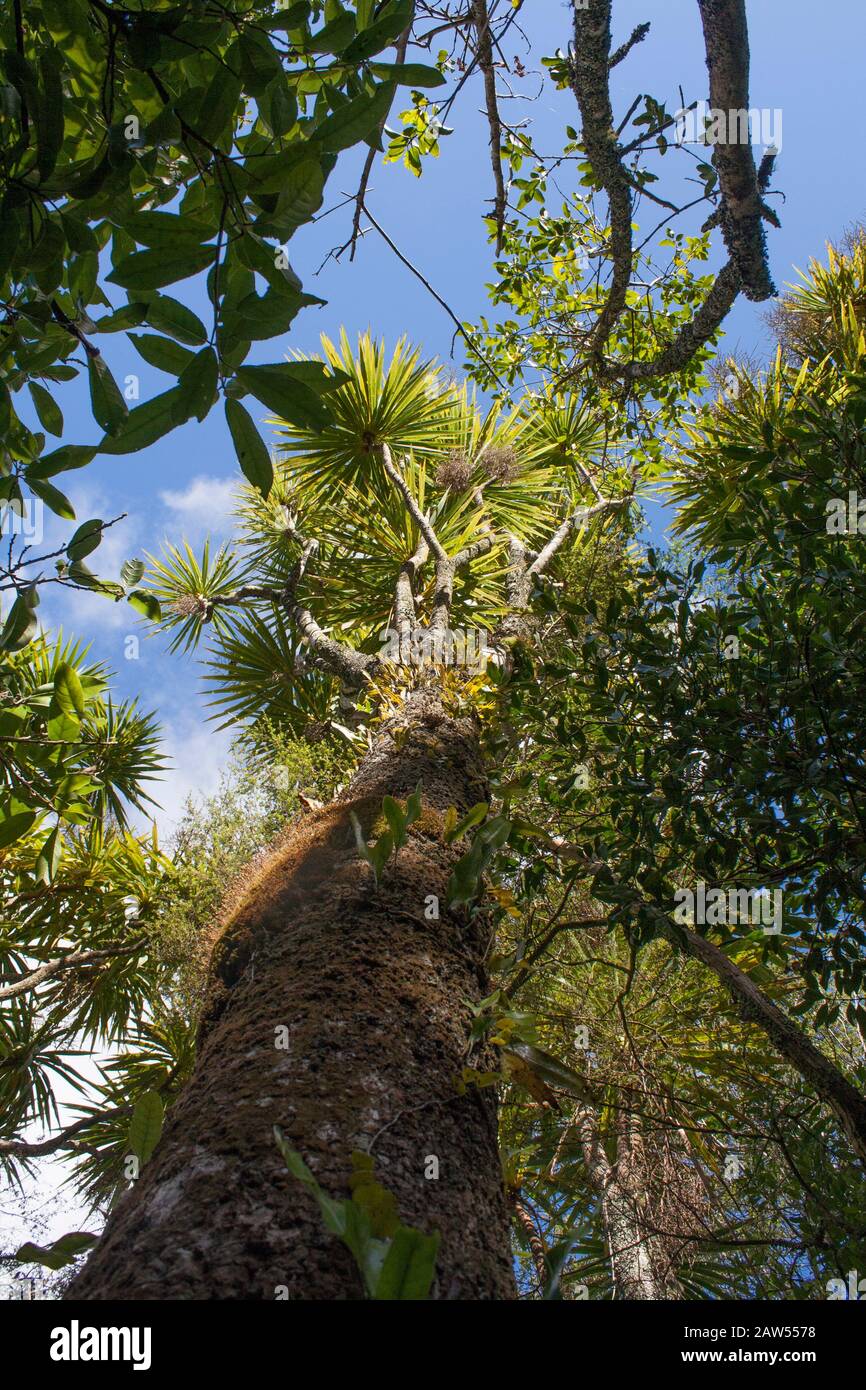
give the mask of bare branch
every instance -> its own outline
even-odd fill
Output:
[[[5,1000],[33,990],[46,980],[66,971],[116,958],[116,957],[133,954],[146,944],[146,939],[141,938],[131,944],[110,946],[103,949],[73,952],[54,958],[30,973],[20,977],[9,984],[0,986],[0,1000]]]
[[[773,167],[774,153],[766,155],[757,171],[749,139],[742,137],[740,113],[749,112],[749,44],[744,0],[698,0],[703,25],[712,106],[726,114],[727,139],[714,145],[713,160],[719,179],[720,206],[704,226],[721,225],[730,262],[719,272],[703,305],[669,345],[648,362],[620,363],[601,357],[610,334],[625,309],[632,272],[633,248],[631,223],[634,176],[625,169],[624,159],[658,131],[654,129],[625,147],[617,143],[609,91],[609,72],[644,37],[648,26],[640,26],[611,58],[611,0],[593,0],[591,7],[574,9],[575,52],[572,64],[572,84],[581,112],[583,143],[596,180],[608,197],[612,272],[608,294],[587,343],[604,379],[635,383],[681,370],[715,334],[741,290],[752,300],[762,300],[775,293],[768,267],[763,221],[779,222],[763,199]],[[652,201],[665,202],[648,190],[641,189]]]
[[[360,652],[349,646],[327,636],[309,610],[293,600],[297,585],[304,572],[309,559],[318,547],[318,541],[304,539],[297,535],[303,546],[302,554],[286,584],[269,586],[251,585],[242,587],[229,594],[216,596],[209,601],[209,607],[233,607],[242,606],[251,600],[264,600],[282,607],[297,626],[303,639],[314,652],[321,666],[351,685],[360,685],[366,672],[376,665],[377,656]]]
[[[487,117],[488,121],[490,154],[494,183],[493,215],[496,227],[496,254],[500,252],[503,238],[506,198],[501,156],[502,127],[498,107],[490,21],[486,0],[472,0],[472,16],[477,38],[477,60],[483,74]]]
[[[0,1140],[0,1154],[8,1154],[15,1157],[31,1158],[43,1156],[67,1148],[75,1147],[74,1141],[81,1132],[101,1122],[132,1114],[132,1106],[125,1106],[87,1116],[49,1138],[32,1144],[22,1140]]]
[[[456,569],[454,560],[445,554],[437,560],[433,609],[430,622],[431,630],[445,631],[448,627],[452,603]]]
[[[489,552],[495,541],[495,535],[489,531],[475,542],[463,548],[454,558],[455,570],[459,570],[469,565],[477,558]]]
[[[492,378],[504,391],[509,392],[511,388],[499,375],[483,352],[474,336],[468,331],[449,305],[411,261],[403,254],[370,212],[365,203],[364,211],[372,225],[401,262],[422,284],[436,301],[445,311],[455,325],[457,331],[463,338],[472,351],[485,366]]]
[[[396,585],[394,609],[395,613],[395,623],[401,639],[410,636],[415,624],[416,613],[414,589],[414,580],[429,556],[429,546],[422,537],[413,555],[406,559],[401,566]]]
[[[749,111],[749,45],[745,0],[698,0],[704,35],[710,82],[710,102],[713,109],[725,113],[725,139],[714,143],[713,159],[722,195],[720,222],[728,253],[739,274],[744,292],[749,299],[762,302],[776,293],[769,270],[763,220],[769,213],[761,198],[757,172],[748,133],[741,131],[738,114]]]
[[[612,276],[608,295],[592,332],[589,351],[600,354],[625,307],[632,271],[632,210],[630,184],[624,169],[616,137],[609,88],[611,33],[611,0],[593,0],[591,7],[574,9],[575,51],[572,66],[572,85],[581,113],[582,141],[595,178],[608,196]]]
[[[385,472],[401,493],[408,512],[417,525],[430,550],[439,561],[447,559],[446,552],[438,539],[428,518],[422,511],[419,505],[401,472],[394,463],[389,446],[385,442],[379,446],[380,454]]]
[[[590,507],[581,507],[570,513],[528,568],[527,573],[529,577],[543,572],[553,558],[573,532],[582,524],[589,521],[592,517],[613,508],[627,505],[632,499],[628,496],[623,498],[602,499]]]
[[[303,638],[315,653],[321,665],[350,685],[361,684],[365,674],[379,661],[376,656],[360,652],[327,636],[308,609],[295,605],[289,610]]]
[[[360,232],[360,221],[376,154],[380,151],[375,147],[380,143],[387,119],[387,114],[378,125],[380,141],[374,141],[369,150],[364,163],[358,190],[354,200],[355,204],[350,238],[333,256],[338,261],[346,250],[350,249],[350,262],[354,261]],[[414,20],[414,4],[409,24],[397,41],[396,48],[395,62],[400,65],[404,62]]]
[[[628,40],[620,46],[611,57],[609,61],[609,68],[612,69],[624,60],[635,45],[643,41],[649,32],[651,27],[650,22],[645,22],[635,27]]]

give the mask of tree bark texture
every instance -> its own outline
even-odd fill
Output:
[[[653,1234],[647,1230],[642,1219],[643,1176],[635,1150],[640,1141],[635,1118],[622,1113],[618,1118],[617,1160],[612,1164],[605,1150],[596,1115],[586,1106],[575,1115],[588,1176],[599,1197],[601,1217],[609,1252],[615,1300],[655,1301],[681,1298],[682,1292],[665,1259]]]
[[[449,805],[463,813],[487,794],[475,723],[446,712],[437,694],[420,691],[383,730],[341,798],[293,826],[238,893],[214,946],[197,1063],[190,1082],[167,1116],[165,1131],[150,1161],[110,1218],[103,1237],[65,1295],[72,1299],[337,1299],[362,1297],[362,1286],[351,1255],[326,1230],[314,1198],[286,1169],[272,1134],[277,1124],[331,1196],[347,1197],[352,1150],[373,1151],[378,1179],[395,1194],[401,1221],[442,1236],[432,1297],[442,1299],[507,1299],[515,1297],[507,1207],[498,1154],[495,1099],[490,1088],[459,1094],[454,1084],[463,1067],[491,1065],[484,1053],[467,1055],[470,1018],[467,1002],[487,994],[485,918],[447,909],[447,879],[466,844],[445,845],[440,824]],[[359,856],[349,817],[354,810],[370,840],[382,833],[382,796],[406,797],[421,781],[423,814],[375,887],[371,869]],[[432,894],[439,900],[439,919],[424,915]],[[288,1050],[274,1045],[280,1029],[287,1029]]]

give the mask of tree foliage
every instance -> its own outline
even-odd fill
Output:
[[[552,159],[501,115],[490,12],[479,0],[442,22],[482,76],[492,152],[496,314],[464,332],[475,394],[407,344],[324,340],[320,358],[248,365],[251,344],[281,335],[309,297],[271,251],[316,212],[337,152],[361,140],[377,147],[396,84],[439,85],[456,49],[422,70],[405,58],[430,5],[183,5],[130,12],[77,0],[62,17],[44,0],[25,23],[12,7],[3,126],[8,204],[18,237],[8,260],[6,351],[47,432],[63,424],[40,378],[60,380],[83,348],[103,453],[134,452],[222,396],[242,472],[239,544],[216,553],[175,546],[110,587],[80,568],[107,523],[86,522],[65,551],[62,577],[127,597],[183,651],[203,646],[214,717],[238,734],[238,761],[214,802],[188,811],[170,860],[123,828],[124,809],[156,766],[152,726],[133,710],[114,712],[80,654],[35,641],[35,587],[21,583],[3,635],[8,683],[5,844],[0,851],[11,905],[2,985],[7,1115],[0,1156],[12,1169],[47,1150],[20,1137],[28,1120],[56,1123],[55,1081],[78,1082],[70,1041],[114,1047],[75,1124],[45,1143],[75,1153],[81,1190],[103,1205],[126,1189],[192,1067],[203,967],[227,882],[250,868],[285,820],[339,790],[382,726],[425,681],[480,726],[493,797],[443,828],[460,847],[448,904],[495,927],[492,994],[464,1010],[469,1045],[495,1048],[496,1070],[464,1069],[454,1088],[500,1087],[504,1165],[522,1293],[531,1297],[805,1298],[864,1257],[864,981],[863,610],[864,240],[856,235],[777,304],[778,354],[763,371],[728,362],[719,396],[702,395],[724,318],[739,292],[759,301],[772,293],[763,231],[773,159],[722,145],[698,165],[701,195],[681,208],[658,195],[645,156],[667,157],[672,115],[647,95],[616,125],[608,76],[647,32],[613,50],[610,0],[572,7],[575,46],[545,61],[555,86],[573,92],[582,122]],[[358,1194],[339,1204],[315,1187],[326,1220],[355,1253],[373,1295],[392,1252],[398,1265],[419,1233],[369,1223]],[[712,94],[721,102],[749,76],[742,0],[700,0]],[[177,385],[129,413],[90,336],[136,329],[135,348]],[[64,515],[51,479],[95,451],[53,452],[11,416],[7,498],[25,485]],[[447,110],[416,92],[386,155],[418,174],[437,148]],[[422,804],[422,787],[402,804],[386,797],[376,840],[355,825],[376,893]],[[683,543],[662,551],[637,545],[639,490],[665,473]],[[206,326],[163,288],[206,272],[212,321]],[[250,394],[272,413],[279,448],[274,460],[241,399]],[[553,173],[573,160],[582,186],[552,211]],[[650,202],[673,214],[636,246],[635,210]],[[678,893],[700,887],[718,911],[677,915]],[[99,274],[107,255],[129,303],[113,307]],[[693,237],[669,224],[701,202],[709,218]],[[699,274],[718,228],[728,259],[717,274]],[[367,208],[368,159],[354,207],[353,253]],[[772,926],[753,912],[759,894],[781,895]],[[61,61],[46,56],[55,25],[69,40]],[[284,1146],[290,1173],[311,1184],[302,1156]],[[480,663],[468,670],[466,633],[481,634]],[[719,23],[740,40],[721,63]],[[129,141],[126,105],[144,132]],[[425,1287],[436,1249],[422,1249]]]
[[[222,396],[242,470],[267,492],[260,437],[241,399],[247,394],[308,424],[323,424],[322,375],[282,360],[266,366],[243,366],[252,347],[287,332],[301,307],[321,301],[305,292],[290,263],[287,242],[322,206],[325,185],[342,151],[366,139],[374,147],[399,82],[442,81],[437,70],[381,61],[412,21],[413,5],[402,0],[346,8],[336,0],[275,5],[269,0],[150,2],[126,8],[100,0],[14,0],[0,18],[2,73],[0,117],[0,355],[4,379],[0,389],[0,501],[21,512],[33,497],[66,520],[75,513],[54,479],[102,454],[136,454],[191,418],[201,421]],[[170,378],[166,389],[138,404],[135,384],[117,382],[102,342],[124,332],[145,363]],[[86,376],[98,442],[52,444],[65,430],[55,385]],[[64,582],[102,589],[82,561],[101,541],[104,522],[92,521],[90,540],[60,573]],[[192,285],[207,302],[206,320],[170,291]],[[41,428],[32,431],[20,417],[15,397],[26,388]],[[32,556],[11,568],[17,590]]]

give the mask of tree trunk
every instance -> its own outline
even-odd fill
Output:
[[[543,1294],[548,1281],[547,1259],[544,1241],[539,1233],[529,1209],[523,1201],[521,1192],[517,1190],[512,1195],[512,1203],[515,1215],[527,1242],[535,1273],[538,1293]]]
[[[588,1176],[599,1197],[602,1222],[609,1250],[615,1300],[659,1301],[682,1298],[682,1290],[669,1270],[661,1272],[664,1265],[653,1234],[647,1231],[641,1217],[641,1175],[639,1163],[633,1162],[636,1139],[634,1117],[621,1115],[618,1122],[617,1161],[612,1165],[605,1152],[595,1113],[587,1107],[581,1107],[575,1118]]]
[[[484,916],[447,910],[446,887],[454,862],[467,846],[444,844],[440,819],[450,805],[463,812],[487,795],[475,724],[446,714],[436,693],[421,691],[387,724],[342,798],[294,826],[249,879],[216,941],[197,1064],[191,1080],[167,1117],[165,1132],[148,1164],[109,1220],[104,1235],[66,1295],[74,1299],[334,1299],[362,1297],[362,1285],[351,1256],[326,1230],[310,1192],[287,1172],[272,1133],[277,1124],[329,1194],[347,1197],[352,1150],[373,1151],[378,1179],[394,1193],[402,1222],[442,1235],[432,1296],[441,1299],[508,1299],[516,1296],[510,1253],[509,1223],[498,1154],[495,1098],[490,1088],[459,1094],[454,1083],[464,1066],[490,1066],[484,1052],[467,1057],[470,1016],[465,1003],[489,993],[484,963],[487,945]],[[382,833],[382,797],[409,795],[420,780],[424,812],[376,888],[370,867],[359,857],[348,813],[354,810],[370,840]]]
[[[756,1024],[761,1028],[780,1055],[798,1072],[835,1114],[861,1163],[866,1165],[866,1099],[832,1062],[814,1046],[805,1033],[775,1005],[767,997],[753,981],[715,944],[688,928],[678,928],[684,938],[686,953],[709,967],[728,991],[743,1018]],[[683,938],[671,929],[667,937],[675,946],[683,948]]]

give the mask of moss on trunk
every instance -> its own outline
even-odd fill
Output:
[[[394,1192],[402,1221],[442,1235],[433,1297],[478,1299],[515,1297],[507,1214],[498,1154],[495,1099],[490,1089],[458,1095],[454,1082],[466,1064],[470,1017],[466,1002],[486,994],[486,920],[446,909],[446,885],[460,847],[445,845],[438,826],[449,804],[463,811],[486,794],[474,723],[447,715],[436,695],[420,693],[383,731],[341,799],[292,828],[239,895],[216,942],[195,1075],[167,1117],[166,1130],[150,1162],[110,1219],[102,1240],[68,1291],[67,1298],[244,1299],[361,1297],[361,1283],[348,1252],[326,1232],[313,1198],[286,1170],[271,1133],[277,1123],[329,1193],[347,1196],[352,1150],[373,1148],[380,1180]],[[376,888],[370,869],[358,856],[349,814],[353,809],[368,829],[380,813],[383,794],[403,797],[421,781],[425,813]],[[440,915],[430,917],[430,897],[438,898]],[[474,1053],[471,1065],[484,1067],[491,1060]]]

